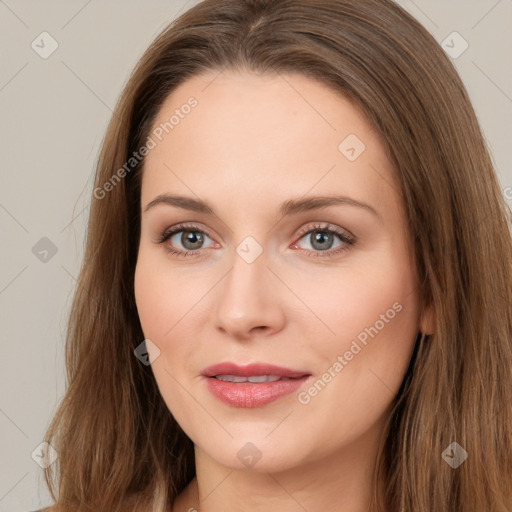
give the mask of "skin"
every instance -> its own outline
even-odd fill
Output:
[[[224,71],[194,76],[174,91],[162,107],[153,126],[163,123],[193,95],[199,104],[150,151],[146,159],[141,192],[141,235],[135,278],[136,302],[144,334],[161,350],[151,366],[165,404],[195,445],[196,477],[174,503],[173,511],[221,512],[226,510],[366,512],[370,497],[372,471],[383,426],[406,371],[418,331],[431,332],[433,323],[430,312],[422,309],[397,178],[382,139],[367,118],[341,94],[300,74],[258,75],[247,72]],[[259,408],[237,408],[224,403],[208,392],[201,371],[206,367],[225,360],[243,365],[260,361],[309,372],[314,376],[299,391],[305,392],[346,352],[359,334],[377,322],[395,303],[402,307],[355,356],[307,404],[299,403],[297,391]],[[305,197],[337,194],[367,203],[378,213],[345,203],[281,217],[276,212],[283,201]],[[179,233],[160,245],[158,236],[184,221],[207,233],[197,255],[181,257],[168,253],[168,247],[183,251],[194,247]],[[161,193],[178,194],[209,202],[217,215],[209,215],[160,203],[144,212],[146,206]],[[349,246],[335,235],[319,244],[314,242],[315,226],[319,223],[352,235],[357,241]],[[350,134],[356,134],[367,148],[352,162],[337,147]],[[253,236],[264,252],[250,264],[235,251],[247,236]],[[261,453],[261,459],[252,467],[243,466],[236,453],[250,440]],[[347,249],[329,258],[324,255],[343,246]]]

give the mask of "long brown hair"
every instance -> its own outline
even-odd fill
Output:
[[[193,445],[164,404],[151,370],[133,355],[144,338],[135,305],[133,284],[140,232],[140,187],[144,158],[125,165],[146,142],[157,112],[168,95],[188,78],[204,71],[247,70],[262,73],[300,73],[334,88],[362,108],[385,139],[400,182],[421,290],[421,300],[435,311],[435,333],[420,338],[390,416],[375,469],[385,475],[385,503],[374,502],[375,510],[414,512],[510,512],[512,506],[512,245],[510,212],[504,200],[482,132],[464,86],[449,58],[425,28],[392,0],[206,0],[192,7],[161,33],[139,61],[121,95],[108,128],[97,167],[85,253],[69,321],[66,346],[67,391],[44,438],[56,449],[59,459],[45,471],[46,482],[59,511],[114,512],[127,509],[128,498],[145,500],[154,512],[166,510],[195,474]],[[467,451],[468,459],[455,469],[442,456],[453,441]]]

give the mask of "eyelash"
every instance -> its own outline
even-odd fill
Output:
[[[345,245],[333,250],[323,251],[304,250],[314,257],[329,258],[334,257],[347,250],[356,243],[355,237],[349,236],[345,233],[338,230],[327,225],[322,225],[316,224],[313,226],[309,226],[298,233],[298,241],[306,235],[316,231],[328,234],[332,234],[338,236]],[[212,238],[203,230],[192,224],[180,224],[175,226],[170,230],[164,231],[160,236],[158,240],[158,244],[164,244],[170,238],[177,233],[184,231],[193,232],[197,232]],[[167,248],[168,253],[174,255],[185,258],[195,256],[204,249],[189,250],[187,251],[177,250],[169,246]]]

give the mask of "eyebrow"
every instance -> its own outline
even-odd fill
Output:
[[[329,207],[335,205],[348,205],[364,209],[370,212],[382,221],[381,215],[371,205],[346,196],[335,195],[333,196],[311,196],[306,198],[292,199],[283,202],[278,211],[278,215],[283,217],[287,215],[292,215],[312,210]],[[145,212],[159,204],[163,204],[172,206],[209,215],[216,215],[213,208],[207,202],[189,197],[177,195],[160,194],[143,208]]]

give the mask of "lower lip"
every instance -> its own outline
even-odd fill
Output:
[[[272,382],[256,383],[236,383],[223,381],[212,377],[205,377],[209,391],[223,402],[235,407],[253,408],[263,406],[295,391],[311,376],[305,376],[299,378]]]

